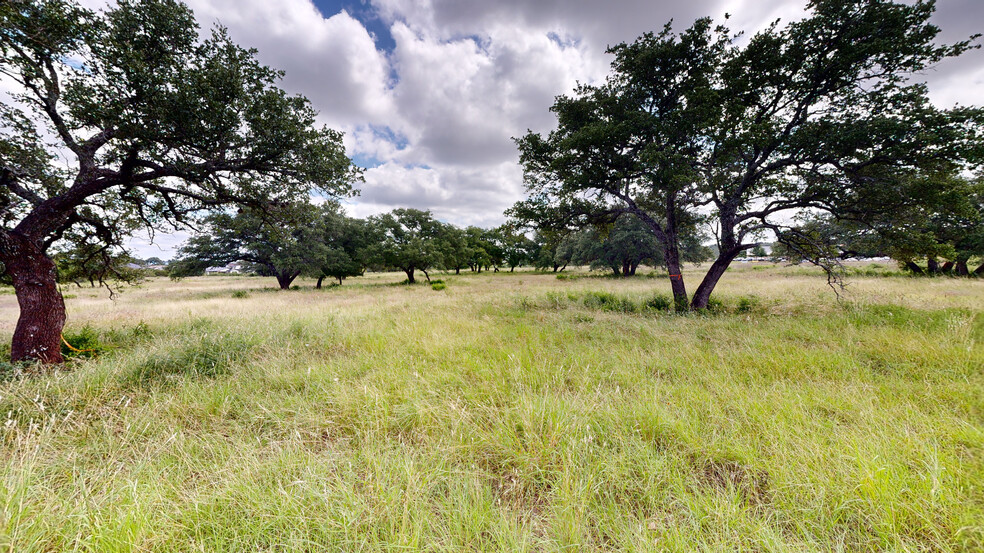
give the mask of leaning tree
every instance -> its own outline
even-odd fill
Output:
[[[866,189],[877,188],[896,173],[934,165],[961,163],[980,141],[981,110],[968,108],[936,109],[918,77],[933,64],[971,49],[973,39],[946,46],[935,43],[939,29],[928,21],[935,8],[933,0],[902,3],[885,0],[811,0],[806,18],[781,27],[776,23],[746,40],[704,18],[679,35],[670,28],[609,49],[614,58],[611,77],[600,86],[580,86],[573,96],[559,96],[552,108],[557,117],[557,129],[545,137],[532,132],[517,140],[529,196],[508,212],[514,219],[538,228],[582,227],[589,223],[609,223],[625,213],[641,219],[661,242],[675,300],[681,308],[705,308],[715,286],[734,259],[772,233],[785,237],[793,214],[808,210],[837,213],[853,206]],[[702,223],[714,228],[719,253],[690,299],[681,270],[681,227]]]
[[[233,204],[261,206],[305,197],[314,190],[330,195],[348,194],[360,174],[346,157],[339,132],[316,126],[316,113],[305,98],[287,94],[276,85],[282,74],[257,62],[254,51],[238,47],[221,27],[201,38],[192,11],[177,0],[121,0],[104,12],[86,11],[73,0],[26,0],[0,2],[0,71],[13,87],[0,108],[0,262],[14,285],[21,312],[13,337],[11,359],[61,362],[59,340],[66,316],[50,252],[66,235],[85,236],[96,245],[119,246],[133,227],[160,229],[183,225],[196,213]]]

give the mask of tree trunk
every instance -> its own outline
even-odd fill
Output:
[[[343,277],[339,276],[340,277],[337,277],[339,287],[340,286],[341,286],[343,282]]]
[[[510,268],[510,272],[514,272],[514,270],[515,266],[511,266]]]
[[[713,290],[736,256],[743,250],[738,248],[734,248],[724,254],[719,256],[717,260],[713,263],[695,292],[691,306],[694,309],[706,309]]]
[[[630,276],[631,272],[631,262],[629,261],[623,261],[622,268],[622,276],[626,277]]]
[[[316,285],[315,289],[322,289],[322,284],[325,277],[326,276],[323,275],[319,276]]]
[[[668,243],[664,245],[664,253],[668,272],[671,282],[671,288],[674,299],[675,308],[679,311],[683,311],[689,308],[689,302],[679,260],[679,253],[675,240],[671,239]]]
[[[66,319],[65,305],[57,286],[56,266],[39,246],[21,234],[13,232],[0,236],[0,259],[12,281],[20,309],[20,315],[12,338],[11,358],[13,362],[36,360],[45,363],[62,363],[61,346],[61,335]]]
[[[288,290],[291,284],[298,275],[300,273],[292,273],[278,272],[276,277],[281,290]]]
[[[404,273],[405,272],[407,276],[407,280],[408,284],[414,284],[415,282],[414,274],[416,269],[412,267],[408,269],[404,269]]]
[[[940,272],[945,273],[950,273],[955,265],[954,262],[949,261],[945,263],[944,263],[940,269]]]
[[[956,274],[959,276],[968,276],[970,273],[967,264],[967,260],[961,260],[956,262]]]
[[[927,266],[929,274],[935,274],[939,273],[940,269],[939,265],[935,257],[927,257]]]
[[[906,261],[905,264],[906,268],[910,270],[914,274],[920,275],[924,274],[924,270],[918,265],[912,261]]]
[[[638,267],[638,263],[635,263],[631,264],[630,269],[629,276],[635,276]]]
[[[421,269],[422,271],[425,275],[425,279],[426,279],[429,284],[430,282],[430,280],[428,271],[424,269]]]
[[[461,268],[460,267],[456,267],[456,273],[454,274],[459,275],[460,275]]]
[[[982,263],[974,272],[973,274],[979,276],[984,276],[984,263]]]

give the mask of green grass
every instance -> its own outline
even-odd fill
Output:
[[[351,279],[331,294],[319,294],[305,281],[297,293],[258,293],[273,283],[257,278],[154,280],[116,301],[82,294],[69,302],[71,329],[88,327],[107,348],[97,358],[74,360],[66,371],[0,380],[0,551],[713,551],[982,551],[984,539],[984,282],[880,277],[855,280],[840,302],[825,287],[823,277],[793,268],[727,274],[719,292],[720,308],[705,314],[674,314],[665,281],[646,279],[556,279],[553,274],[462,275],[439,295],[424,287],[386,286],[396,274]]]

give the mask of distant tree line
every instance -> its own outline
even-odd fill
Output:
[[[531,238],[509,225],[485,229],[474,226],[463,228],[436,220],[431,212],[406,208],[363,219],[347,217],[336,202],[328,202],[321,205],[299,202],[259,211],[243,208],[233,212],[212,214],[205,218],[202,231],[187,241],[169,267],[170,275],[175,278],[205,274],[207,267],[245,261],[250,272],[276,278],[281,289],[288,289],[299,276],[317,279],[316,287],[321,289],[324,279],[334,279],[340,286],[346,278],[361,275],[368,271],[403,271],[409,284],[415,283],[419,272],[429,281],[433,269],[457,273],[509,270],[524,266],[561,272],[568,264],[608,270],[619,276],[632,276],[641,265],[664,266],[662,250],[652,235],[635,219],[626,217],[605,228],[597,227],[561,234],[540,233]],[[710,252],[695,235],[684,250],[686,261],[698,262],[709,258]]]

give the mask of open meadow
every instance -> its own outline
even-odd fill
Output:
[[[320,291],[302,279],[298,290],[278,291],[274,279],[230,276],[148,280],[109,299],[105,289],[65,287],[69,317],[65,337],[105,350],[95,359],[75,358],[64,371],[18,376],[8,367],[0,378],[0,552],[46,551],[682,551],[984,551],[984,280],[892,276],[892,268],[857,267],[840,301],[817,270],[741,263],[724,275],[709,313],[676,315],[665,310],[669,286],[665,276],[615,279],[580,272],[432,274],[448,287],[396,285],[403,273],[371,274]],[[0,296],[0,334],[7,349],[18,309],[14,295],[6,288]]]

